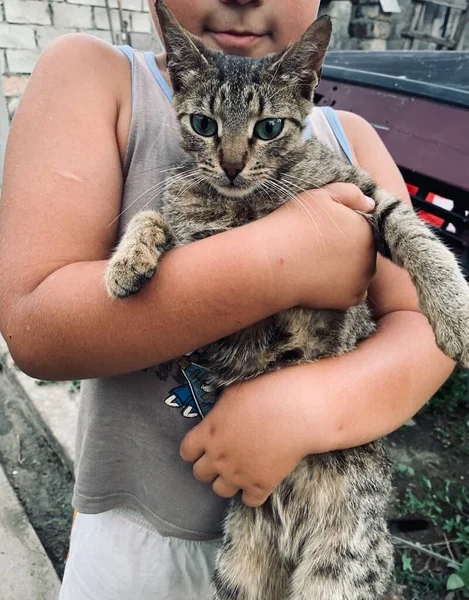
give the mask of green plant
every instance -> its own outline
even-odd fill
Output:
[[[465,596],[468,597],[469,589],[469,557],[463,561],[462,565],[455,565],[456,572],[452,574],[448,577],[446,588],[448,591],[457,590],[462,590],[465,592]]]

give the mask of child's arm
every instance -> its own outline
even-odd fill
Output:
[[[289,306],[301,303],[313,306],[348,307],[363,298],[375,266],[372,236],[364,218],[330,200],[324,192],[315,192],[315,201],[327,206],[331,219],[322,211],[315,211],[320,236],[301,210],[292,203],[260,221],[167,253],[157,274],[142,291],[125,301],[111,301],[106,295],[103,276],[108,257],[115,242],[122,189],[121,163],[126,147],[131,108],[129,64],[126,57],[117,50],[90,36],[71,35],[54,42],[39,60],[13,122],[7,150],[0,227],[0,327],[15,360],[28,374],[45,379],[69,379],[121,374],[174,358],[244,327]],[[339,186],[333,193],[349,203],[350,187]]]
[[[370,303],[378,320],[378,333],[365,341],[352,353],[311,364],[287,368],[229,388],[201,424],[191,430],[182,443],[181,454],[184,459],[194,463],[194,474],[201,481],[213,482],[213,488],[219,495],[229,497],[242,488],[244,503],[254,506],[262,504],[271,492],[306,454],[319,453],[356,446],[376,439],[396,429],[420,409],[451,373],[454,364],[436,348],[433,333],[426,319],[419,313],[416,295],[407,273],[379,257],[377,274],[370,287]],[[341,119],[354,150],[358,164],[372,175],[379,184],[409,204],[410,199],[399,171],[379,138],[370,125],[357,116],[341,112]]]

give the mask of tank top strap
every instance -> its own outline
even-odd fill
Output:
[[[342,150],[347,158],[352,165],[353,163],[353,157],[351,149],[349,142],[339,118],[338,117],[336,112],[333,108],[329,107],[320,107],[320,109],[323,113],[327,120]]]
[[[177,142],[176,138],[172,135],[177,126],[175,115],[171,105],[172,92],[159,70],[158,71],[154,53],[136,50],[128,46],[115,46],[128,58],[131,68],[131,78],[132,112],[127,149],[123,165],[124,180],[138,164],[139,169],[155,160],[150,154],[155,148],[155,136],[163,137],[167,141],[171,138],[175,138],[169,146],[171,150],[171,157],[175,159],[177,154],[182,160],[182,151],[174,152]],[[162,148],[157,144],[159,149],[158,155],[162,156]],[[160,167],[165,168],[164,163]]]
[[[312,136],[317,137],[320,141],[326,144],[348,162],[354,165],[353,154],[350,145],[344,130],[335,110],[329,107],[314,107],[307,120],[305,132],[305,140]]]

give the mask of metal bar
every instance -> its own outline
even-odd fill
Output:
[[[465,210],[469,211],[469,189],[464,189],[455,185],[452,185],[411,170],[401,166],[399,167],[405,181],[419,188],[425,188],[438,195],[452,200],[461,204],[461,207],[465,207]]]
[[[413,204],[419,209],[432,214],[436,216],[452,223],[455,227],[457,225],[468,230],[469,232],[469,219],[456,213],[434,204],[421,199],[413,195],[412,197]]]

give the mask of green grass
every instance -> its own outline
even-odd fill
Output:
[[[428,403],[428,410],[433,419],[435,436],[446,448],[451,448],[456,457],[469,457],[469,412],[468,408],[469,398],[468,375],[467,371],[457,370]]]
[[[405,586],[405,600],[456,600],[469,599],[469,491],[464,477],[447,473],[438,473],[431,478],[424,474],[417,474],[412,466],[399,463],[396,467],[396,481],[401,492],[396,505],[398,515],[425,518],[431,525],[431,529],[421,534],[410,534],[406,539],[420,539],[421,548],[430,552],[425,553],[420,549],[397,543],[397,579],[399,584]],[[446,458],[460,466],[460,471],[467,472],[469,452],[469,397],[467,372],[456,371],[429,403],[420,424],[425,420],[433,438],[441,445]]]

